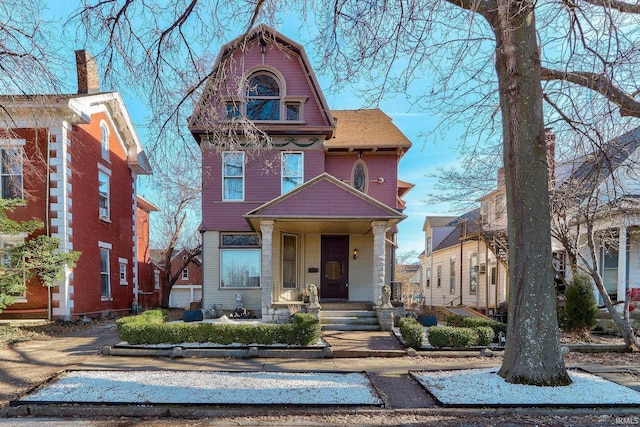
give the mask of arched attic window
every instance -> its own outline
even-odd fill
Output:
[[[101,155],[104,160],[109,160],[109,153],[110,149],[109,142],[109,128],[106,122],[102,121],[100,125],[101,131]]]
[[[251,120],[269,120],[271,121],[280,120],[281,93],[278,79],[272,74],[266,71],[259,71],[249,79],[247,91],[247,104],[246,106],[247,118]]]
[[[366,165],[363,160],[358,160],[354,165],[352,172],[352,183],[353,187],[362,192],[367,193],[368,173]]]

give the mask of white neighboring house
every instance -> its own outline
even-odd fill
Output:
[[[438,306],[455,306],[462,305],[473,308],[489,315],[495,314],[499,306],[506,298],[506,269],[496,257],[480,234],[480,210],[476,209],[459,217],[427,216],[423,229],[425,233],[425,253],[421,256],[422,268],[422,290],[425,305],[431,308]]]
[[[551,177],[556,192],[565,190],[566,197],[577,196],[581,202],[576,210],[567,213],[573,230],[577,235],[577,246],[585,261],[589,260],[584,224],[576,213],[584,214],[588,209],[595,212],[594,231],[608,237],[596,240],[597,263],[607,290],[613,302],[622,302],[628,294],[632,296],[631,311],[640,303],[640,179],[638,172],[640,163],[640,127],[604,144],[601,154],[588,153],[557,165],[553,160],[555,141],[552,131],[547,134]],[[501,302],[508,300],[508,258],[506,196],[503,173],[499,170],[497,188],[480,198],[479,216],[475,210],[460,217],[427,217],[425,221],[425,253],[421,256],[423,276],[422,280],[425,305],[434,306],[464,305],[476,308],[491,315]],[[556,240],[552,238],[553,267],[558,288],[562,290],[564,277],[571,280],[571,273],[567,265],[565,248]],[[594,285],[594,293],[599,304],[604,303]],[[586,202],[589,195],[597,195],[594,202]],[[477,280],[478,290],[474,292],[473,281]],[[477,278],[472,272],[477,264]],[[618,304],[618,310],[624,305]]]
[[[585,236],[586,228],[580,217],[587,212],[594,212],[594,230],[596,234],[596,250],[598,266],[608,293],[614,303],[623,301],[628,294],[639,295],[640,290],[640,178],[638,171],[640,156],[640,127],[610,141],[601,147],[600,153],[588,153],[571,161],[556,165],[556,183],[557,191],[565,191],[568,195],[575,194],[581,202],[577,210],[572,213],[571,218],[580,225],[572,228],[577,234],[577,246],[584,259],[591,260]],[[602,305],[602,298],[594,287],[597,302]],[[622,310],[623,305],[619,304],[617,309]]]

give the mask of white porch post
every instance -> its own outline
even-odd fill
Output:
[[[371,221],[374,236],[373,265],[373,300],[374,304],[379,304],[382,296],[382,287],[385,283],[385,263],[386,253],[385,236],[387,228],[387,221]]]
[[[262,237],[261,264],[261,277],[262,299],[262,319],[265,321],[273,321],[273,310],[271,309],[272,301],[272,237],[274,226],[274,220],[260,220],[260,226]]]
[[[626,297],[626,290],[627,286],[626,281],[627,275],[626,267],[627,269],[627,227],[622,225],[619,229],[618,265],[617,288],[618,301],[624,300]],[[622,310],[624,306],[618,304],[617,309]]]

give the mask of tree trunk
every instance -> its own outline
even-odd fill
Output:
[[[546,386],[566,385],[571,383],[561,354],[552,268],[547,160],[540,77],[540,59],[537,44],[533,2],[501,0],[491,23],[496,35],[496,61],[503,126],[503,143],[507,198],[510,288],[507,339],[503,364],[499,373],[507,382],[513,383]]]

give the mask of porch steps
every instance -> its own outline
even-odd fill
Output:
[[[343,331],[381,331],[377,316],[373,310],[371,303],[321,303],[320,322],[322,326],[322,330]]]

